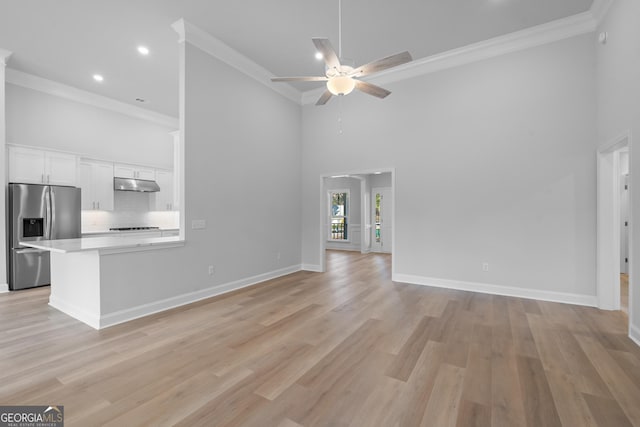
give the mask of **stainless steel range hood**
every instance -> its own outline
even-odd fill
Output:
[[[129,178],[114,177],[114,190],[119,191],[149,192],[156,192],[160,191],[160,187],[155,181]]]

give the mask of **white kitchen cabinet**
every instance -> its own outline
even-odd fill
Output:
[[[146,180],[155,180],[155,170],[150,168],[142,167],[143,166],[130,165],[116,164],[114,168],[114,176],[124,178],[132,178]]]
[[[112,211],[114,208],[114,190],[113,186],[114,168],[112,163],[103,162],[88,160],[81,160],[80,165],[80,185],[82,189],[82,210],[95,210]]]
[[[174,197],[174,188],[173,173],[170,171],[156,170],[155,177],[156,175],[156,180],[161,190],[155,194],[155,211],[172,211],[177,209]]]
[[[147,238],[153,238],[162,237],[162,231],[158,230],[149,230],[145,231],[139,231],[119,233],[118,236],[124,237]]]
[[[152,169],[141,168],[136,170],[138,179],[149,180],[155,180],[155,171],[156,170]]]
[[[45,152],[45,172],[47,180],[47,184],[58,185],[73,186],[77,186],[77,166],[78,160],[77,156],[62,153],[52,152]]]
[[[77,156],[71,154],[13,146],[9,146],[9,181],[17,183],[49,184],[54,185],[77,186]]]

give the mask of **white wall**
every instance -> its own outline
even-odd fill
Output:
[[[300,264],[300,134],[301,112],[299,106],[197,48],[187,44],[186,55],[186,77],[185,214],[189,246],[195,249],[193,264],[206,273],[206,266],[211,263],[217,264],[216,282],[225,282],[293,265]],[[209,227],[204,233],[190,230],[191,219],[206,219]]]
[[[77,153],[90,157],[111,161],[149,165],[173,170],[173,137],[169,134],[173,129],[112,111],[80,103],[16,85],[6,83],[7,111],[7,142],[17,144],[49,148]]]
[[[392,180],[391,173],[387,172],[388,173],[377,174],[373,174],[369,175],[370,179],[371,187],[374,188],[392,188]]]
[[[361,250],[364,254],[370,251],[372,238],[371,234],[372,226],[372,201],[371,192],[372,188],[371,183],[371,175],[363,175],[363,181],[361,187],[361,206],[363,210],[361,232],[362,232],[361,239]]]
[[[5,106],[6,102],[5,83],[5,58],[0,48],[0,165],[2,165],[2,170],[0,170],[0,189],[2,189],[2,193],[0,196],[0,292],[8,292],[7,267],[6,263],[7,258],[6,245],[7,245],[6,236],[6,218],[7,188],[8,172],[6,166],[6,143]]]
[[[356,178],[348,177],[343,177],[339,178],[325,178],[325,191],[348,189],[350,193],[349,206],[350,211],[349,215],[348,232],[349,242],[339,242],[327,240],[326,249],[351,250],[360,251],[361,247],[361,234],[363,226],[362,224],[361,207],[362,202],[361,191],[361,180]],[[327,211],[324,217],[325,230],[329,229],[328,206]],[[328,230],[324,237],[328,240]]]
[[[629,173],[629,155],[628,151],[623,151],[619,153],[620,182],[619,189],[620,213],[620,273],[628,273],[628,265],[629,229],[628,225],[629,221],[628,215],[629,209],[628,196],[629,192],[628,187],[627,176]]]
[[[106,256],[101,259],[104,277],[117,285],[117,290],[106,290],[101,296],[102,315],[108,316],[136,305],[151,308],[159,300],[187,302],[193,297],[208,296],[300,269],[300,220],[301,216],[300,159],[301,111],[299,106],[187,42],[181,48],[185,63],[181,65],[181,82],[184,86],[184,151],[185,167],[184,202],[186,243],[185,247]],[[193,230],[190,225],[194,219],[206,220],[206,229]],[[208,274],[209,264],[216,268],[213,277]]]
[[[393,94],[383,101],[358,93],[342,98],[343,135],[335,132],[340,104],[334,99],[324,107],[306,106],[303,110],[303,264],[319,265],[319,176],[342,171],[396,167],[395,274],[423,278],[438,278],[584,296],[595,296],[595,117],[595,54],[591,34],[388,85]],[[490,263],[490,272],[482,272],[482,262]]]
[[[632,216],[631,221],[631,242],[633,249],[631,256],[631,272],[630,285],[635,290],[630,301],[630,319],[632,336],[640,342],[640,290],[637,285],[635,277],[640,264],[640,200],[640,155],[637,154],[640,141],[640,26],[637,21],[640,14],[640,3],[636,0],[615,0],[598,31],[606,31],[609,35],[608,41],[604,46],[593,40],[597,50],[598,142],[602,145],[629,131],[632,138],[630,154],[630,191]]]

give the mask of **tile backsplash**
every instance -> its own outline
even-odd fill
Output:
[[[101,231],[106,231],[113,227],[146,226],[153,226],[163,228],[179,228],[179,211],[150,211],[150,195],[147,193],[123,192],[115,192],[114,199],[114,211],[95,211],[93,210],[81,212],[82,227],[82,233]]]

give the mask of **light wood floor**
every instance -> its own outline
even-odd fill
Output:
[[[301,272],[221,298],[212,299],[97,332],[47,306],[48,288],[0,295],[0,404],[64,404],[67,426],[111,425],[115,426],[158,425],[211,426],[462,426],[640,426],[640,349],[626,337],[626,317],[620,312],[603,312],[591,308],[401,284],[390,282],[390,255],[328,252],[328,274]]]

